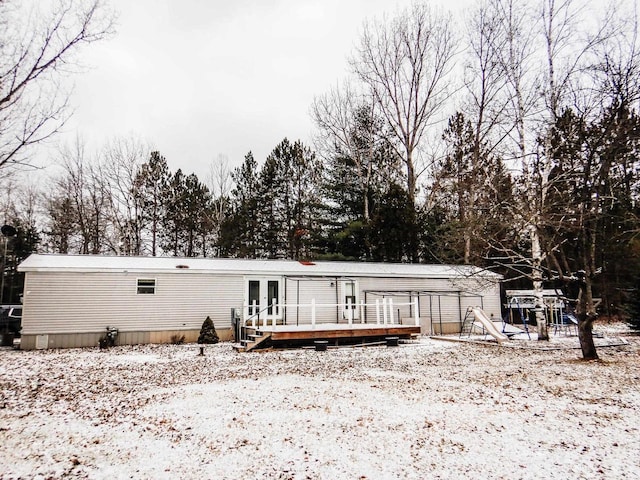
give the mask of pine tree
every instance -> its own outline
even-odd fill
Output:
[[[380,205],[376,207],[371,226],[372,253],[374,261],[393,262],[405,262],[413,260],[414,247],[411,240],[416,238],[416,217],[414,207],[410,197],[401,185],[392,183],[385,194],[380,200]]]
[[[321,207],[322,240],[318,245],[324,250],[323,257],[330,258],[369,260],[372,256],[371,221],[376,214],[375,210],[391,183],[403,184],[404,179],[401,173],[401,160],[390,144],[389,133],[385,129],[383,120],[374,113],[372,106],[362,103],[354,107],[346,123],[331,145],[331,150],[324,152],[325,162],[320,188],[324,201]]]
[[[287,138],[277,145],[267,159],[260,173],[258,190],[260,198],[259,218],[262,229],[260,237],[261,252],[268,258],[286,258],[297,259],[310,256],[310,240],[314,227],[313,221],[316,215],[318,200],[318,186],[321,169],[321,165],[313,152],[299,141],[292,144]]]
[[[213,322],[208,315],[203,323],[197,342],[197,343],[202,344],[215,344],[219,342],[219,338],[218,336]]]
[[[166,190],[170,175],[169,169],[165,158],[159,152],[155,151],[150,154],[149,162],[143,164],[137,175],[134,188],[137,201],[141,203],[142,217],[142,222],[145,226],[145,230],[149,239],[150,244],[149,249],[152,256],[156,256],[159,252],[159,244],[158,240],[160,228],[161,220],[163,216],[163,195]]]
[[[428,221],[431,226],[436,228],[436,232],[430,232],[436,237],[435,256],[449,262],[482,265],[492,245],[505,245],[507,236],[512,232],[513,228],[505,228],[504,219],[508,212],[506,206],[512,203],[512,181],[501,160],[491,153],[486,145],[476,144],[474,130],[471,123],[459,112],[451,117],[443,135],[447,148],[446,155],[436,163],[429,204],[436,206],[433,215],[443,215],[438,224]],[[434,249],[434,244],[425,246],[430,249]],[[432,216],[431,212],[426,212],[428,218]]]
[[[256,258],[256,244],[258,240],[259,225],[257,216],[258,202],[258,184],[257,163],[250,151],[245,157],[244,163],[232,173],[232,178],[235,183],[235,187],[231,194],[229,214],[221,224],[219,244],[221,255],[226,256],[249,258]]]

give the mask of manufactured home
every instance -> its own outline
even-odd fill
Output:
[[[459,332],[467,307],[478,306],[500,319],[500,276],[471,266],[342,262],[305,262],[274,260],[223,259],[74,255],[45,255],[33,254],[18,267],[25,274],[21,349],[33,349],[96,346],[108,327],[118,330],[117,344],[167,343],[184,336],[185,342],[195,342],[204,319],[211,318],[221,339],[240,341],[249,327],[275,331],[279,329],[314,332],[313,338],[335,337],[340,328],[353,337],[358,328],[362,335],[410,333],[435,334]]]

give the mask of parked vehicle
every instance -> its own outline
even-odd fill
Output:
[[[0,333],[10,333],[16,336],[19,336],[21,328],[22,312],[22,305],[2,305],[0,308]]]

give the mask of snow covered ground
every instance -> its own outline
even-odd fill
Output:
[[[601,479],[640,478],[640,337],[620,335],[619,328],[595,326],[608,337],[597,341],[622,345],[599,348],[600,362],[581,362],[576,337],[557,336],[542,350],[536,341],[516,340],[503,347],[426,339],[397,347],[341,348],[321,352],[305,349],[238,354],[227,344],[212,345],[201,358],[196,346],[123,346],[100,352],[99,348],[24,352],[8,349],[0,350],[0,479],[33,478],[131,478],[138,479],[179,478],[367,479],[478,478],[524,479],[541,478]]]

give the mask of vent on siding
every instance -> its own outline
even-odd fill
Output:
[[[311,261],[301,260],[298,262],[302,265],[307,266],[311,266],[315,265],[315,263]]]
[[[156,286],[156,279],[137,279],[137,294],[155,294]]]
[[[178,266],[177,264],[175,268],[180,269],[188,269],[189,267],[188,265],[180,264]]]

